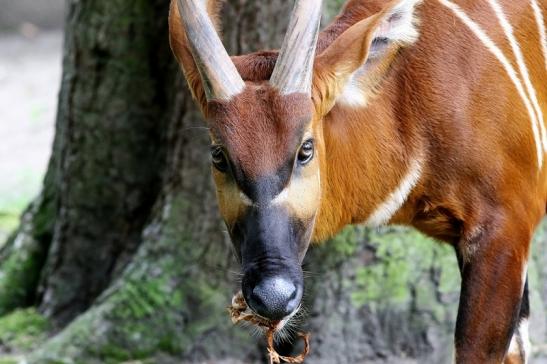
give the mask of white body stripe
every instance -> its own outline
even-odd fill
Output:
[[[535,88],[532,84],[528,70],[521,50],[517,40],[514,35],[514,32],[512,27],[508,21],[506,16],[502,8],[497,0],[489,0],[490,5],[493,9],[497,16],[510,44],[518,65],[521,76],[525,86],[537,117],[538,124],[540,131],[541,139],[544,151],[547,150],[547,139],[542,111],[539,104]]]
[[[370,226],[380,226],[386,224],[405,202],[413,189],[420,179],[422,171],[422,159],[419,158],[412,161],[412,163],[406,175],[402,180],[396,190],[391,193],[384,202],[379,205],[367,219],[366,224]]]
[[[443,5],[453,12],[455,16],[459,18],[475,35],[483,44],[498,60],[504,68],[510,79],[515,86],[526,108],[530,118],[537,154],[538,169],[541,169],[543,162],[543,150],[542,143],[538,128],[538,123],[536,114],[525,92],[522,84],[511,64],[500,49],[476,22],[475,22],[456,4],[448,0],[437,0]]]
[[[531,0],[531,4],[534,14],[538,28],[539,36],[543,53],[546,72],[547,70],[547,33],[542,12],[536,0]]]

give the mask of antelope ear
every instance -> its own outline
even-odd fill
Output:
[[[354,106],[362,106],[366,105],[368,97],[375,87],[375,80],[381,79],[381,73],[388,69],[389,63],[393,58],[398,48],[414,42],[418,37],[418,32],[415,26],[415,7],[422,0],[396,0],[390,2],[382,11],[356,23],[339,36],[321,54],[316,57],[314,73],[314,97],[325,114],[338,102]]]

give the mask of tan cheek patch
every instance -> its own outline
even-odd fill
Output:
[[[216,188],[216,192],[220,211],[223,218],[228,226],[232,226],[251,204],[250,199],[242,193],[234,182],[225,175],[215,170],[213,172]]]
[[[298,175],[293,175],[288,186],[277,195],[271,202],[271,204],[285,207],[292,215],[304,220],[314,217],[319,207],[321,196],[320,173],[318,159],[316,156],[310,164],[302,169],[302,174]]]

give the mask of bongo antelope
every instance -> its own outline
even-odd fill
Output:
[[[547,76],[546,24],[547,0],[350,0],[333,23],[320,32],[321,0],[297,0],[281,49],[230,57],[216,34],[220,4],[214,0],[172,0],[169,22],[172,49],[183,70],[191,90],[210,127],[212,168],[220,208],[243,269],[242,291],[249,306],[260,316],[283,323],[299,308],[303,288],[302,261],[310,243],[327,239],[349,224],[406,224],[454,246],[463,276],[455,336],[455,362],[460,363],[525,363],[529,354],[527,268],[531,237],[547,208],[546,150]]]

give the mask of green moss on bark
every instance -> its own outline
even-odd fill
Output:
[[[37,228],[35,219],[43,213],[36,208],[36,204],[40,206],[40,197],[37,200],[21,218],[21,224],[19,228],[9,240],[0,255],[0,316],[5,314],[18,307],[24,307],[32,304],[44,262],[47,246],[47,241],[41,240],[40,236],[37,232]]]
[[[201,241],[183,219],[195,205],[188,204],[181,195],[166,206],[167,220],[150,224],[144,244],[124,273],[97,301],[93,306],[26,359],[30,363],[50,363],[54,362],[73,363],[115,363],[133,360],[145,360],[159,356],[192,359],[197,358],[213,360],[230,357],[243,360],[256,348],[254,341],[247,331],[233,326],[229,318],[226,308],[234,291],[225,270],[211,271],[206,265],[221,263],[218,253],[230,257],[229,246],[212,248],[218,241]]]
[[[51,166],[56,162],[52,157],[49,169],[44,179],[42,192],[29,206],[26,211],[22,214],[19,227],[11,236],[6,243],[0,250],[0,316],[4,315],[14,309],[34,305],[39,281],[53,232],[53,226],[55,218],[55,199],[56,191],[54,185],[54,170]]]
[[[307,299],[311,317],[310,324],[313,350],[309,361],[320,363],[376,361],[379,356],[390,362],[398,362],[410,357],[424,363],[435,363],[444,362],[450,357],[460,288],[460,274],[453,249],[449,245],[436,242],[411,229],[398,227],[387,227],[373,230],[361,227],[346,228],[342,234],[321,246],[309,251],[306,269],[310,273],[306,283],[309,291]],[[536,348],[544,347],[547,337],[547,291],[545,283],[547,279],[547,221],[543,222],[535,235],[529,265],[531,310],[530,329],[531,339]]]
[[[33,295],[36,284],[39,278],[41,266],[37,261],[36,256],[42,253],[40,247],[36,245],[34,240],[24,233],[20,233],[15,237],[14,244],[16,249],[2,264],[0,268],[0,315],[4,314],[19,306],[28,304],[28,298]]]
[[[358,269],[356,275],[356,288],[352,296],[353,303],[359,306],[367,304],[374,306],[392,305],[396,306],[407,305],[413,298],[422,306],[430,302],[436,302],[435,292],[450,294],[458,294],[460,282],[456,259],[452,248],[444,244],[440,244],[412,229],[392,227],[369,231],[367,245],[373,256],[370,263]],[[436,276],[435,282],[431,283],[431,274]]]

